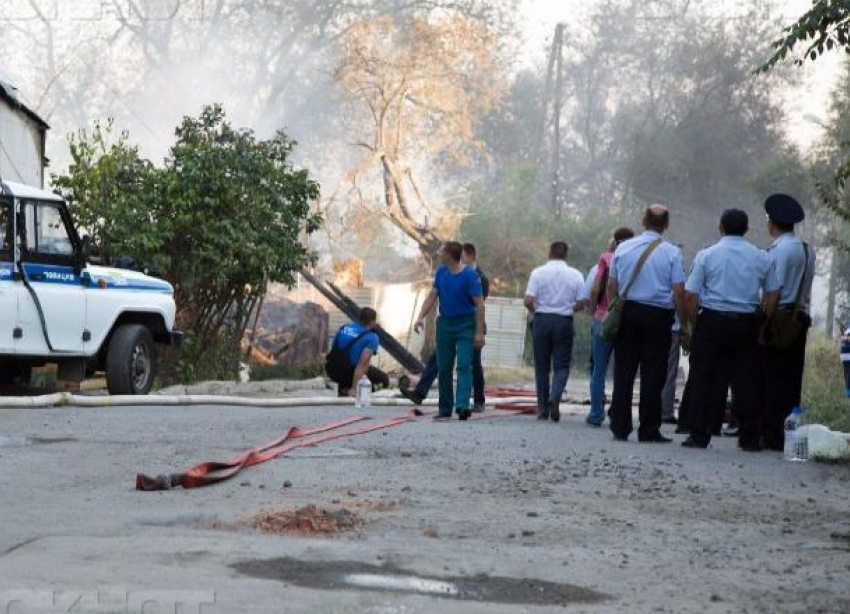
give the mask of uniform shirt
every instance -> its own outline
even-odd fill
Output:
[[[353,322],[340,328],[335,337],[333,345],[342,349],[347,348],[348,359],[351,366],[356,366],[359,362],[363,351],[367,349],[371,350],[373,354],[377,354],[379,347],[379,336],[374,332],[370,332],[355,342],[351,342],[367,330],[367,327],[357,322]]]
[[[805,272],[805,278],[800,310],[808,314],[810,309],[812,289],[815,267],[815,254],[810,246],[808,267],[806,267],[802,240],[790,231],[779,236],[767,251],[774,263],[781,290],[780,305],[785,306],[793,306],[796,300],[801,278]]]
[[[470,316],[476,314],[475,298],[483,296],[481,279],[479,275],[474,269],[466,267],[454,274],[443,264],[437,271],[433,286],[437,290],[439,298],[439,308],[441,316],[451,318]]]
[[[649,257],[635,281],[626,298],[629,300],[664,309],[674,309],[673,286],[685,282],[685,276],[681,249],[666,241],[660,244]],[[621,294],[625,291],[640,258],[646,248],[661,237],[659,233],[652,231],[645,231],[644,233],[620,244],[615,252],[611,268],[610,277],[616,280]]]
[[[774,291],[779,290],[779,283],[773,262],[768,254],[742,237],[736,236],[725,236],[712,246],[702,250],[696,256],[686,287],[687,292],[699,295],[701,307],[716,311],[740,313],[755,313],[761,301],[761,290]]]
[[[596,278],[598,269],[598,264],[592,267],[589,272],[585,280],[581,295],[579,300],[586,301],[590,301],[591,297],[592,289],[593,284]]]
[[[535,313],[542,314],[553,314],[565,316],[573,316],[575,305],[581,298],[585,281],[581,273],[562,260],[550,260],[544,265],[532,271],[528,284],[526,295],[535,298]]]

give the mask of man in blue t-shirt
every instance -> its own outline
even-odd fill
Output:
[[[360,312],[358,320],[340,328],[334,338],[332,345],[332,353],[341,351],[347,360],[345,365],[337,373],[335,368],[330,366],[331,361],[330,357],[327,369],[329,377],[339,385],[339,396],[356,396],[356,385],[364,375],[368,377],[374,388],[389,387],[389,379],[386,373],[371,365],[372,358],[377,354],[379,347],[379,337],[374,331],[377,327],[377,314],[373,308],[363,308]]]
[[[425,319],[439,301],[439,317],[437,321],[437,358],[439,374],[439,414],[441,418],[450,419],[454,408],[461,420],[467,420],[471,414],[470,405],[473,383],[473,350],[484,346],[484,320],[485,310],[481,280],[477,271],[462,264],[462,244],[455,242],[445,243],[441,253],[442,264],[436,274],[433,286],[424,303],[415,327],[417,333],[422,331]],[[452,375],[457,362],[457,390],[455,395]]]

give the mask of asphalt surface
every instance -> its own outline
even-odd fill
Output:
[[[344,408],[266,410],[213,407],[179,408],[142,407],[119,409],[0,410],[0,612],[360,613],[657,612],[849,612],[850,604],[850,468],[784,461],[775,453],[745,454],[726,438],[707,451],[612,441],[608,431],[585,427],[578,407],[559,424],[537,422],[533,417],[497,417],[466,423],[434,423],[428,418],[383,431],[300,450],[248,470],[228,482],[202,489],[135,492],[135,473],[177,472],[203,460],[220,460],[274,438],[291,426],[315,426],[355,414]],[[263,534],[243,522],[258,512],[306,505],[354,512],[362,521],[353,531],[318,536]],[[390,408],[366,412],[379,418],[402,413]]]

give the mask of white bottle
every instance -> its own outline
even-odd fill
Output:
[[[795,407],[785,421],[784,432],[784,456],[785,460],[799,462],[808,460],[808,444],[807,437],[803,435],[797,430],[804,410],[802,407]]]
[[[361,409],[370,407],[371,399],[372,386],[371,382],[366,375],[363,375],[357,384],[355,407]]]

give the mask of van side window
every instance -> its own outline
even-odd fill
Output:
[[[9,202],[0,200],[0,261],[8,262],[12,260],[12,230],[11,205]]]
[[[27,253],[45,256],[71,257],[74,252],[74,247],[59,207],[46,203],[28,202],[25,206],[24,212],[26,229],[25,242],[25,249]]]

